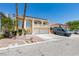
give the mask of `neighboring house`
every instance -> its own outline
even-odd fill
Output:
[[[61,27],[67,30],[69,29],[69,26],[65,24],[60,24],[56,23],[54,24],[50,24],[50,27]]]
[[[28,33],[35,34],[44,34],[49,33],[49,27],[48,20],[44,19],[38,18],[27,16],[26,18],[25,16],[24,28]],[[19,16],[18,19],[18,28],[21,29],[22,29],[22,21],[23,17]]]

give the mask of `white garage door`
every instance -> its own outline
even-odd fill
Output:
[[[35,28],[34,31],[35,34],[48,34],[48,30],[46,30]]]
[[[35,28],[33,32],[36,34],[39,34],[39,29]]]
[[[48,34],[48,30],[40,30],[40,33],[43,34]]]

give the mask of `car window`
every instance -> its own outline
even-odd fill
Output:
[[[50,26],[50,30],[53,30],[52,26],[51,28]]]
[[[59,30],[61,29],[57,28],[58,31],[61,31]]]
[[[66,31],[62,28],[58,27],[54,27],[53,29],[52,27],[52,30],[61,31]]]
[[[62,31],[65,31],[63,28]]]
[[[62,28],[57,28],[58,31],[66,31]]]
[[[61,28],[57,28],[58,31],[62,31],[62,29]]]

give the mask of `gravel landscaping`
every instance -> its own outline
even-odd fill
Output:
[[[13,46],[17,44],[17,45],[28,44],[34,43],[42,41],[45,41],[39,37],[32,35],[26,35],[24,36],[17,36],[12,38],[8,38],[2,39],[0,41],[0,48],[8,47],[9,46],[13,45]]]

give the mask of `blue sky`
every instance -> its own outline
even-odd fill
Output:
[[[77,3],[70,3],[72,4],[68,3],[70,4],[66,3],[61,4],[63,3],[30,3],[29,5],[28,3],[28,7],[27,10],[26,15],[29,16],[40,18],[46,19],[51,23],[64,23],[69,21],[78,20],[79,20],[79,4]],[[15,13],[15,4],[11,3],[0,3],[0,11],[6,13],[11,13],[11,14]],[[24,4],[19,4],[19,15],[22,15],[23,14],[23,10]]]

